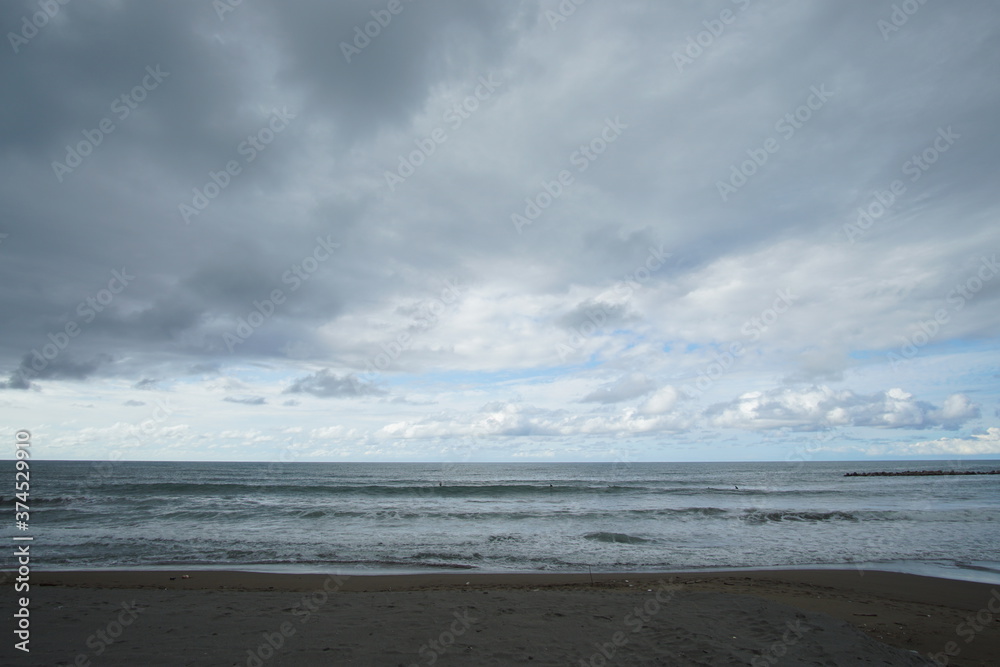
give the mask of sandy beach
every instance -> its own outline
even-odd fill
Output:
[[[1,652],[10,665],[216,665],[258,667],[265,665],[739,665],[911,665],[938,664],[995,665],[1000,646],[1000,586],[873,571],[804,570],[665,574],[446,574],[358,576],[206,571],[93,571],[32,573],[30,654],[15,650],[9,633]],[[15,593],[9,581],[4,587],[4,613],[13,608]]]

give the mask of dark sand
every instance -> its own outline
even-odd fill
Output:
[[[355,576],[272,574],[216,571],[34,572],[31,576],[31,654],[14,650],[12,614],[17,596],[8,578],[0,605],[8,625],[0,652],[2,665],[303,665],[801,665],[926,665],[931,653],[952,665],[1000,666],[1000,586],[873,571],[782,571],[592,575],[542,574],[444,574]]]

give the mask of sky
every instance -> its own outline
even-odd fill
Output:
[[[998,221],[1000,10],[994,2],[723,0],[706,1],[486,0],[210,1],[31,0],[2,3],[0,178],[0,405],[3,439],[27,429],[36,459],[276,461],[781,461],[1000,458],[1000,228]]]

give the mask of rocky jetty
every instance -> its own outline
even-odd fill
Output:
[[[984,471],[965,471],[943,470],[926,470],[922,471],[893,471],[871,472],[851,472],[843,474],[846,477],[869,477],[914,476],[935,476],[958,475],[995,475],[1000,474],[1000,470]]]

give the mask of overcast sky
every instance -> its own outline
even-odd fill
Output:
[[[557,461],[790,460],[1000,456],[1000,200],[996,197],[1000,168],[1000,8],[991,0],[937,3],[824,0],[602,1],[349,0],[344,2],[31,0],[0,3],[3,132],[0,136],[0,397],[4,438],[28,428],[36,457],[54,459]]]

